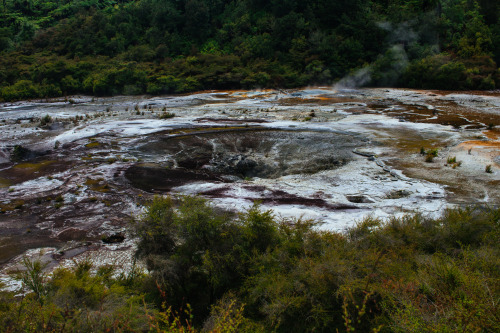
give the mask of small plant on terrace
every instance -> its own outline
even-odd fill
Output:
[[[457,161],[456,156],[454,157],[448,157],[446,166],[447,165],[451,166],[453,169],[457,169],[456,168],[461,166],[462,165],[462,161]]]
[[[160,117],[158,118],[163,119],[168,119],[172,118],[176,116],[175,113],[168,112],[164,112],[158,116]]]
[[[493,173],[492,168],[492,166],[491,165],[487,165],[485,168],[485,172],[488,173]]]
[[[427,151],[426,154],[425,162],[429,163],[433,162],[433,160],[438,154],[438,150],[436,149],[431,149]]]
[[[432,148],[434,149],[429,149],[431,150],[427,151],[427,155],[431,155],[435,157],[439,156],[438,155],[438,149]]]
[[[40,122],[40,126],[44,126],[52,122],[52,120],[51,116],[47,114],[47,115],[42,118]]]

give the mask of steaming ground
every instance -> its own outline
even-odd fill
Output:
[[[199,194],[210,199],[220,208],[241,212],[258,200],[264,209],[272,209],[277,216],[287,219],[316,219],[322,229],[344,230],[367,216],[384,219],[413,212],[437,217],[449,206],[479,204],[497,205],[500,198],[500,130],[500,94],[420,91],[389,89],[340,90],[325,88],[310,88],[290,91],[218,91],[171,97],[119,97],[107,98],[73,97],[71,101],[25,102],[6,104],[0,109],[0,211],[0,259],[4,274],[19,268],[17,263],[24,254],[40,256],[53,268],[89,256],[101,264],[118,263],[122,270],[127,270],[135,246],[126,231],[130,219],[141,214],[143,204],[155,194]],[[12,162],[15,144],[27,148],[22,161]],[[437,149],[438,154],[431,163],[419,152]],[[40,117],[51,116],[54,122],[40,126]],[[175,117],[167,118],[165,112],[174,113]]]

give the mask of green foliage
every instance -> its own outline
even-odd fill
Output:
[[[431,163],[432,161],[433,163],[434,158],[438,156],[438,149],[431,149],[426,152],[426,151],[421,148],[421,153],[425,154],[425,162]]]
[[[494,89],[500,85],[500,78],[495,61],[500,61],[499,5],[486,1],[394,1],[387,3],[380,0],[338,1],[331,3],[319,0],[302,3],[295,0],[280,3],[249,0],[235,2],[198,0],[174,1],[140,0],[136,1],[79,0],[54,2],[38,1],[5,1],[0,17],[0,98],[6,101],[84,93],[99,95],[184,93],[200,89],[222,89],[280,87],[288,88],[311,84],[330,84],[356,69],[371,66],[372,80],[366,84],[383,86],[394,85],[409,87],[438,89]]]
[[[137,287],[141,285],[142,275],[133,276],[134,284],[122,277],[113,278],[113,268],[105,267],[96,268],[88,261],[84,261],[78,264],[72,269],[59,268],[49,277],[44,271],[44,266],[38,261],[32,261],[24,259],[25,271],[19,275],[24,284],[32,293],[22,298],[5,298],[5,293],[0,293],[0,330],[4,332],[46,332],[65,331],[78,332],[133,331],[143,331],[152,326],[156,321],[156,316],[158,312],[146,305]]]
[[[43,270],[44,270],[45,266],[41,262],[37,260],[33,261],[27,258],[23,258],[22,262],[25,268],[25,271],[21,272],[19,278],[22,282],[25,287],[33,293],[35,297],[39,302],[43,304],[43,300],[47,293],[46,286],[46,281],[47,277]]]
[[[456,156],[452,157],[448,157],[447,160],[447,165],[451,166],[454,170],[456,167],[460,167],[462,164],[462,162],[456,160]]]
[[[187,202],[182,201],[178,212],[180,220],[192,226],[192,216],[196,215],[209,226],[201,230],[212,230],[211,236],[205,238],[205,246],[196,248],[206,257],[201,261],[191,263],[210,276],[206,281],[187,275],[182,276],[193,284],[206,283],[205,289],[219,290],[216,295],[233,290],[246,305],[246,316],[267,330],[284,331],[329,331],[333,328],[364,331],[377,331],[384,327],[399,331],[420,329],[426,331],[435,326],[443,330],[484,327],[495,328],[492,304],[485,300],[484,290],[477,290],[481,284],[491,286],[496,273],[490,264],[495,262],[495,255],[488,251],[498,251],[498,247],[483,244],[495,244],[498,239],[498,212],[475,209],[447,210],[440,220],[427,219],[419,214],[391,220],[387,225],[371,218],[349,230],[346,237],[340,234],[319,232],[314,230],[311,222],[276,222],[270,211],[261,212],[257,205],[239,216],[237,220],[214,224],[206,215],[192,206],[198,199],[189,198]],[[470,260],[476,251],[487,251],[486,266],[461,265],[466,256]],[[171,261],[186,262],[186,252],[178,252],[185,244],[196,245],[186,239],[173,254],[164,256],[171,268]],[[442,317],[433,317],[422,301],[429,302],[434,299],[440,299],[440,313],[447,313]],[[461,308],[462,286],[467,294],[468,304],[482,308],[470,315],[465,307]],[[175,277],[179,274],[169,269],[164,272],[164,281]],[[479,279],[475,272],[487,268],[488,273]],[[213,325],[214,319],[212,313],[205,325]],[[217,236],[217,226],[225,226],[218,231],[228,238]],[[242,273],[239,277],[229,278],[234,271]],[[171,199],[165,199],[170,210],[172,204]],[[200,235],[196,228],[189,231],[195,235]],[[241,319],[243,326],[248,325],[248,319]],[[203,210],[210,213],[211,207],[205,206]],[[197,236],[195,244],[204,243]],[[206,242],[212,238],[220,240],[216,242]],[[193,295],[184,288],[184,295]],[[225,252],[219,252],[222,243]]]
[[[166,76],[161,76],[157,78],[151,78],[148,84],[147,89],[147,93],[149,94],[158,95],[156,94],[172,93],[178,90],[178,86],[180,86],[180,80],[171,75]]]
[[[18,80],[14,85],[10,86],[3,87],[0,92],[1,97],[5,100],[14,100],[27,99],[34,98],[39,96],[39,92],[31,80]]]
[[[495,256],[488,251],[498,251],[498,246],[483,245],[486,239],[493,245],[498,233],[498,213],[475,209],[449,210],[438,220],[427,219],[419,214],[391,220],[388,224],[370,219],[349,230],[347,235],[315,231],[311,222],[277,222],[270,211],[262,211],[255,205],[235,220],[214,221],[206,214],[214,214],[213,209],[200,199],[193,198],[181,199],[179,209],[173,209],[173,200],[156,198],[146,215],[157,216],[158,203],[164,202],[168,208],[168,216],[189,228],[189,232],[180,237],[178,247],[164,256],[163,281],[171,284],[173,279],[180,280],[179,272],[171,268],[189,261],[191,266],[187,270],[205,274],[205,279],[200,279],[200,275],[182,274],[185,287],[183,297],[189,296],[190,303],[200,305],[205,296],[189,292],[198,288],[215,291],[211,305],[225,293],[234,293],[230,301],[222,301],[231,309],[240,299],[245,305],[245,318],[236,319],[241,325],[260,324],[265,330],[284,331],[330,331],[336,328],[340,330],[377,331],[385,327],[397,331],[414,330],[418,327],[425,331],[436,325],[440,330],[485,327],[494,328],[494,309],[479,286],[486,283],[490,289],[496,272],[492,269]],[[474,252],[485,250],[489,253],[486,266],[471,268],[471,264],[461,265],[465,255],[470,261]],[[465,287],[469,304],[481,308],[470,315],[465,307],[461,308],[461,287]],[[431,308],[421,304],[440,298],[439,311],[447,316],[433,317],[429,312]],[[204,326],[211,328],[221,315],[212,313]],[[479,279],[475,272],[486,267],[488,272]],[[198,310],[193,306],[194,314],[208,316]],[[202,229],[195,220],[204,221]],[[197,261],[195,253],[204,258]],[[236,271],[242,275],[230,277]]]
[[[175,113],[166,112],[162,112],[164,113],[160,114],[159,118],[162,119],[168,119],[172,118],[176,116]]]
[[[134,229],[140,240],[137,254],[146,259],[148,269],[152,271],[155,279],[162,282],[162,286],[169,296],[169,303],[181,307],[179,301],[184,299],[195,308],[195,314],[207,315],[206,310],[213,301],[222,295],[222,291],[226,289],[228,284],[238,277],[237,272],[232,265],[236,264],[237,258],[230,255],[234,228],[224,217],[216,213],[211,205],[203,199],[195,197],[184,197],[179,199],[179,208],[174,211],[172,198],[166,198],[156,197],[149,206],[143,219],[134,224]]]
[[[427,153],[429,155],[433,155],[431,156],[437,157],[438,155],[438,149],[433,148],[433,149],[428,150]]]
[[[218,211],[204,199],[196,197],[156,197],[147,205],[144,215],[132,224],[138,240],[138,256],[144,259],[150,272],[147,276],[134,268],[127,273],[117,274],[111,267],[95,267],[88,261],[82,261],[72,269],[58,269],[48,278],[39,262],[26,261],[23,282],[33,292],[22,298],[14,298],[10,293],[0,292],[0,330],[14,332],[88,331],[226,332],[300,332],[309,331],[412,332],[499,331],[497,300],[500,293],[498,264],[500,237],[500,210],[481,208],[449,209],[438,219],[430,219],[418,214],[395,218],[385,222],[370,217],[343,233],[316,230],[314,222],[279,220],[269,211],[264,211],[257,204],[237,216]]]
[[[438,55],[413,62],[408,67],[403,76],[403,80],[409,83],[409,87],[419,87],[431,89],[441,88],[442,89],[462,89],[465,87],[466,75],[466,68],[464,64],[460,62],[452,62],[450,56]]]
[[[46,116],[45,114],[45,116],[41,118],[40,122],[40,126],[44,126],[52,122],[52,118],[51,116],[47,114]]]
[[[382,56],[381,56],[375,61],[373,70],[372,79],[373,82],[380,86],[393,86],[397,82],[400,75],[405,69],[408,64],[407,56],[405,50],[400,46],[393,46]]]
[[[20,145],[15,145],[11,157],[13,161],[18,162],[24,160],[30,156],[32,152],[28,149]]]

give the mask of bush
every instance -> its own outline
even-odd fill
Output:
[[[449,209],[437,220],[418,214],[383,221],[369,217],[343,233],[316,230],[314,221],[277,220],[271,211],[262,210],[257,204],[237,215],[217,211],[207,200],[197,197],[155,197],[146,207],[145,213],[132,224],[138,240],[137,256],[144,258],[150,272],[146,277],[133,269],[129,274],[116,275],[111,267],[94,267],[89,261],[82,261],[73,269],[59,269],[47,280],[40,266],[30,266],[25,280],[34,292],[20,301],[0,294],[0,331],[141,331],[198,332],[201,327],[207,332],[305,332],[358,331],[363,332],[452,331],[499,331],[496,300],[500,294],[498,271],[500,210],[481,208]]]
[[[30,150],[20,145],[15,145],[13,150],[11,158],[13,161],[17,162],[28,159],[33,155],[33,152]]]
[[[495,89],[497,77],[497,68],[490,56],[478,56],[468,59],[462,59],[458,60],[449,55],[443,54],[439,54],[411,62],[404,72],[400,81],[400,85],[416,88],[439,89],[459,90],[464,89],[479,89],[488,90]]]
[[[480,85],[479,84],[479,89],[486,90],[494,90],[496,87],[495,82],[490,74],[488,76],[482,79]]]
[[[198,90],[201,86],[197,78],[193,77],[188,77],[186,78],[178,81],[178,83],[176,87],[176,92],[181,93],[186,92],[190,92]]]
[[[72,94],[77,92],[82,91],[81,83],[70,75],[66,75],[61,81],[61,89],[64,94]]]
[[[0,95],[3,99],[7,101],[11,101],[25,99],[29,99],[39,97],[38,88],[34,85],[32,81],[26,80],[18,80],[14,85],[10,86],[3,87],[0,91]]]
[[[52,122],[52,118],[51,116],[47,114],[46,116],[45,114],[45,116],[41,118],[40,122],[40,126],[44,126]]]
[[[154,263],[157,274],[161,269],[162,282],[171,289],[168,295],[178,295],[182,280],[184,287],[182,296],[193,305],[193,314],[204,317],[209,314],[196,307],[205,308],[227,293],[236,292],[240,300],[246,304],[245,311],[248,317],[237,321],[259,323],[267,330],[282,331],[329,331],[333,328],[364,331],[377,330],[382,325],[404,330],[417,322],[424,327],[458,328],[454,321],[428,321],[429,313],[420,304],[419,297],[428,297],[439,289],[439,297],[449,298],[460,297],[455,294],[475,273],[462,269],[459,263],[464,248],[472,250],[481,248],[484,240],[497,236],[499,214],[478,209],[462,209],[448,210],[441,219],[434,220],[418,215],[409,215],[399,219],[393,218],[387,224],[370,218],[348,231],[347,237],[335,233],[314,231],[312,222],[292,221],[277,222],[270,211],[262,211],[255,205],[236,220],[214,218],[215,211],[202,198],[180,198],[178,210],[174,208],[174,201],[169,198],[156,198],[148,209],[141,230],[149,231],[143,243],[150,247],[154,238],[159,242],[155,260],[147,262]],[[475,328],[485,323],[486,318],[491,318],[491,306],[474,295],[474,303],[489,313],[473,320]],[[407,289],[415,274],[421,274],[422,284],[414,289]],[[423,274],[431,264],[418,258],[427,258],[436,264],[436,269],[425,278]],[[441,304],[443,312],[456,311],[454,301]],[[456,265],[437,264],[437,256],[457,261]],[[480,282],[475,279],[470,286],[471,298]],[[212,327],[216,317],[212,314],[206,324]],[[164,221],[159,229],[154,221]],[[165,236],[155,238],[156,231]]]
[[[31,260],[25,257],[22,261],[25,269],[26,270],[19,274],[19,278],[22,282],[24,287],[33,293],[36,299],[43,305],[43,300],[47,293],[47,275],[44,271],[46,265],[43,265],[40,261],[36,260]]]
[[[162,112],[164,113],[160,114],[159,118],[162,119],[168,119],[172,118],[176,116],[175,113],[166,112]]]
[[[21,332],[88,331],[98,332],[115,331],[143,331],[159,322],[158,312],[145,303],[143,298],[137,290],[144,276],[135,274],[132,281],[123,277],[113,278],[113,268],[105,267],[95,267],[88,261],[79,262],[73,269],[62,268],[56,269],[49,279],[44,271],[44,266],[38,261],[31,261],[25,258],[24,263],[26,269],[20,276],[24,284],[32,293],[21,299],[11,298],[9,302],[2,296],[6,294],[0,291],[0,330],[7,332]]]

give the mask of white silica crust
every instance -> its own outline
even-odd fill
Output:
[[[39,230],[50,240],[66,244],[79,237],[91,239],[91,245],[78,246],[70,252],[72,258],[54,259],[61,248],[45,249],[44,257],[55,265],[66,265],[90,255],[97,264],[115,264],[125,271],[134,249],[134,241],[127,237],[122,244],[102,244],[100,236],[126,232],[130,219],[141,214],[144,203],[156,194],[203,195],[218,207],[235,211],[245,211],[257,200],[263,209],[271,209],[277,217],[288,219],[314,219],[320,229],[341,231],[368,217],[384,219],[416,212],[437,218],[447,207],[478,204],[494,205],[500,202],[500,130],[500,94],[443,93],[397,89],[336,90],[327,87],[294,90],[216,91],[180,96],[148,96],[96,98],[85,96],[72,96],[72,104],[61,99],[50,102],[17,102],[0,106],[0,208],[6,210],[0,222],[18,226],[29,217],[34,224],[18,230],[28,238]],[[33,155],[25,161],[12,162],[15,145],[26,147]],[[30,251],[19,253],[3,265],[3,274],[13,268]],[[15,290],[20,284],[4,274],[0,279]],[[426,153],[437,149],[437,156],[426,163]],[[40,119],[48,114],[53,121],[48,125],[40,124]],[[126,173],[133,168],[140,168],[132,177]],[[140,177],[150,176],[157,177],[141,183]],[[34,164],[15,168],[21,162]],[[323,159],[332,165],[322,168]],[[188,179],[190,174],[201,176],[193,180]],[[453,156],[458,163],[447,164]],[[175,114],[170,119],[164,112]],[[44,245],[37,244],[35,252]],[[485,171],[490,164],[491,174]]]

